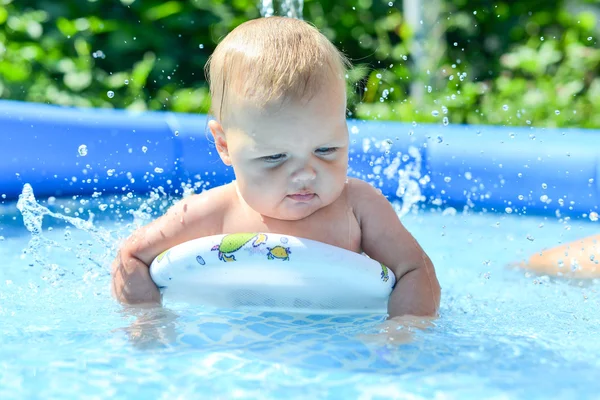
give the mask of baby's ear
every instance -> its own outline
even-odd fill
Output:
[[[221,124],[215,120],[211,120],[208,124],[210,130],[214,140],[219,155],[222,160],[227,166],[231,166],[231,159],[229,153],[225,134]]]

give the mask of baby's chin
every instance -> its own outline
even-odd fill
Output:
[[[324,207],[319,198],[318,197],[307,203],[299,203],[287,198],[275,208],[267,210],[255,210],[265,217],[285,221],[296,221],[304,219],[310,216],[319,210]]]
[[[318,211],[322,207],[315,207],[315,208],[300,210],[279,210],[271,215],[267,214],[262,214],[271,218],[286,221],[298,221],[306,218]]]

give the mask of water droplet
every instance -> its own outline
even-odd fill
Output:
[[[594,38],[590,36],[590,37],[587,38],[588,41],[590,41]]]
[[[448,177],[444,177],[444,181],[447,183],[451,182],[452,178],[447,176]]]
[[[377,73],[376,76],[379,80],[380,79],[382,78],[382,74],[381,73]]]
[[[439,111],[437,110],[433,110],[431,113],[431,115],[435,117],[439,116]]]
[[[126,78],[124,82],[126,86],[127,85],[129,84],[129,80],[127,79]]]
[[[502,107],[504,111],[508,111],[509,110],[509,106],[505,104],[505,105],[502,106]]]
[[[355,125],[353,126],[352,126],[350,130],[352,134],[358,134],[359,132],[359,128]]]
[[[82,157],[87,155],[88,153],[87,145],[83,144],[79,146],[78,151],[79,155],[82,156]]]
[[[203,44],[199,44],[199,48],[202,49],[204,48],[204,45]]]
[[[518,195],[518,199],[522,201],[523,199],[524,201],[524,196],[522,195]]]
[[[465,179],[470,180],[472,179],[472,173],[470,171],[466,171],[468,172],[465,172],[464,177],[465,175]]]
[[[177,130],[175,130],[174,133],[175,136],[179,136],[179,131]]]
[[[99,50],[92,53],[93,58],[97,58],[104,59],[105,57],[105,55],[102,50]]]
[[[99,208],[101,211],[105,211],[108,207],[108,205],[106,204],[101,204],[100,203]]]
[[[536,240],[535,239],[533,236],[528,234],[527,237],[526,235],[527,240],[532,241]]]
[[[431,86],[427,86],[427,91],[428,93],[432,93],[432,87]]]
[[[108,170],[107,171],[107,175],[109,176],[113,176],[115,172],[115,169],[110,169]]]
[[[443,117],[443,124],[444,126],[448,126],[449,125],[449,121],[448,117]]]
[[[154,172],[157,173],[163,173],[164,171],[164,169],[159,167],[155,167]]]
[[[599,219],[599,214],[596,212],[590,212],[589,217],[590,220],[594,222],[597,222]]]
[[[544,189],[547,189],[547,184],[546,183],[542,183],[541,187]]]
[[[506,206],[505,211],[507,214],[511,214],[513,210],[512,209],[511,207],[507,207]]]
[[[148,148],[146,146],[142,146],[142,152],[145,153],[147,152]]]
[[[558,115],[560,115],[560,111],[559,110],[555,110],[555,114]]]
[[[107,97],[109,98],[113,98],[115,94],[113,91],[108,91],[107,93]]]

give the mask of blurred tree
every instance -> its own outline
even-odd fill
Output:
[[[430,2],[424,1],[424,21],[432,27],[422,34],[405,19],[400,0],[305,0],[304,19],[314,24],[351,58],[355,67],[349,74],[349,114],[361,118],[375,118],[422,122],[483,123],[519,125],[600,127],[600,69],[600,51],[597,42],[599,5],[593,0],[556,0],[491,1],[441,0],[439,9],[429,10]],[[0,0],[0,97],[4,98],[80,106],[207,112],[210,102],[203,72],[204,64],[220,38],[243,21],[260,16],[256,2],[248,0],[144,0],[83,0],[75,2],[54,2],[47,0]],[[415,68],[413,53],[421,42],[433,61],[426,67]],[[414,82],[420,82],[422,95],[416,95]]]

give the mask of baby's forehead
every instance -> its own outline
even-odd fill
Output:
[[[240,131],[241,135],[237,137],[244,143],[243,147],[252,152],[292,152],[307,148],[311,149],[326,146],[343,146],[348,137],[348,132],[346,126],[333,127],[325,124],[320,125],[316,124],[314,125],[292,124],[287,125],[277,124],[269,125],[267,121],[259,127],[253,126],[245,130]]]

